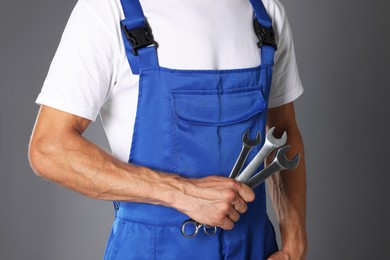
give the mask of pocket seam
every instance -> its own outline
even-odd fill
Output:
[[[266,109],[267,103],[261,90],[259,86],[254,86],[250,87],[242,88],[223,90],[187,90],[189,89],[172,90],[171,92],[173,104],[173,110],[174,116],[184,122],[195,125],[214,126],[224,126],[246,121],[262,112]],[[249,95],[253,93],[253,95],[256,95],[256,103],[249,109],[254,110],[245,116],[232,120],[225,119],[224,121],[220,122],[204,122],[191,120],[188,118],[184,117],[180,111],[180,105],[175,101],[179,100],[179,96],[183,97],[200,96],[210,96],[223,95],[238,94],[240,93],[244,93]]]
[[[127,224],[127,222],[119,218],[118,219],[120,226],[117,227],[117,230],[110,244],[111,247],[112,245],[117,237],[118,237],[119,233],[120,232],[124,232],[126,228]],[[108,259],[115,259],[115,258],[123,247],[124,245],[123,241],[120,246],[118,246],[116,250],[110,254],[108,255]],[[127,231],[124,238],[125,241],[128,234]]]

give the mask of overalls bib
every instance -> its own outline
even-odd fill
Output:
[[[261,66],[252,68],[223,70],[179,70],[161,67],[158,63],[156,47],[142,10],[139,0],[121,0],[125,18],[121,23],[126,52],[133,74],[139,74],[139,93],[136,120],[130,154],[129,163],[145,166],[156,170],[173,173],[186,177],[197,178],[211,175],[228,176],[242,147],[241,136],[249,128],[252,139],[260,130],[264,144],[267,105],[271,82],[275,45],[273,39],[272,25],[261,0],[250,0],[254,10],[261,50]],[[189,217],[174,209],[162,206],[141,203],[115,202],[115,219],[105,253],[105,259],[164,260],[207,259],[213,260],[220,259],[265,259],[277,250],[274,231],[266,212],[265,188],[263,183],[254,190],[256,195],[254,202],[248,204],[248,210],[235,225],[233,230],[227,231],[220,229],[213,237],[200,232],[195,238],[186,238],[180,233],[181,224]],[[260,148],[256,148],[248,157],[249,162]]]

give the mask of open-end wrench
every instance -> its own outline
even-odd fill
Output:
[[[244,134],[242,138],[243,145],[241,151],[233,168],[229,176],[229,178],[233,178],[234,179],[238,175],[242,168],[252,148],[260,144],[261,138],[260,132],[257,132],[256,138],[254,139],[250,139],[249,136],[249,130],[247,130]]]
[[[247,185],[249,186],[253,189],[262,183],[265,179],[269,177],[275,173],[282,170],[292,170],[296,168],[298,166],[300,158],[300,154],[298,154],[293,158],[295,159],[290,160],[286,158],[286,152],[290,147],[289,145],[279,149],[276,154],[275,158],[272,163],[248,180]]]
[[[246,183],[252,175],[265,159],[273,150],[286,144],[287,140],[287,134],[285,131],[280,139],[274,137],[273,134],[275,127],[271,127],[273,128],[269,129],[266,135],[266,139],[264,144],[260,151],[259,151],[253,159],[248,165],[236,179],[236,180],[241,182]]]
[[[241,151],[233,168],[228,178],[235,178],[242,168],[252,148],[260,144],[261,138],[260,132],[257,132],[256,138],[252,140],[249,137],[249,129],[244,134],[242,138],[243,145]],[[191,219],[187,219],[189,220],[184,221],[181,228],[181,232],[184,237],[191,238],[195,237],[198,233],[202,226],[205,234],[209,235],[213,235],[217,233],[218,227],[205,225],[197,222]],[[186,231],[186,227],[193,227],[193,231],[189,232]]]

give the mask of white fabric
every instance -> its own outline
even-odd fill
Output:
[[[99,111],[114,156],[124,161],[128,161],[137,104],[139,77],[132,74],[125,54],[119,23],[124,18],[120,0],[79,0],[70,17],[41,92],[35,102],[48,106],[95,121]],[[230,69],[256,67],[260,64],[260,55],[252,24],[253,10],[248,0],[216,0],[210,1],[188,0],[166,0],[162,1],[140,0],[156,40],[159,44],[158,55],[160,66],[177,69]],[[269,107],[276,107],[295,100],[303,91],[298,72],[290,27],[282,5],[278,0],[262,0],[273,22],[278,48],[276,53],[273,82],[270,96]]]

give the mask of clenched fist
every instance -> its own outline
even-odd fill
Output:
[[[234,222],[238,221],[241,214],[247,212],[247,203],[253,201],[255,197],[253,190],[248,186],[230,178],[215,176],[208,177],[195,179],[188,179],[184,181],[182,190],[183,194],[178,200],[175,207],[180,211],[187,215],[191,218],[200,223],[212,226],[217,226],[223,229],[232,229],[234,226]]]

